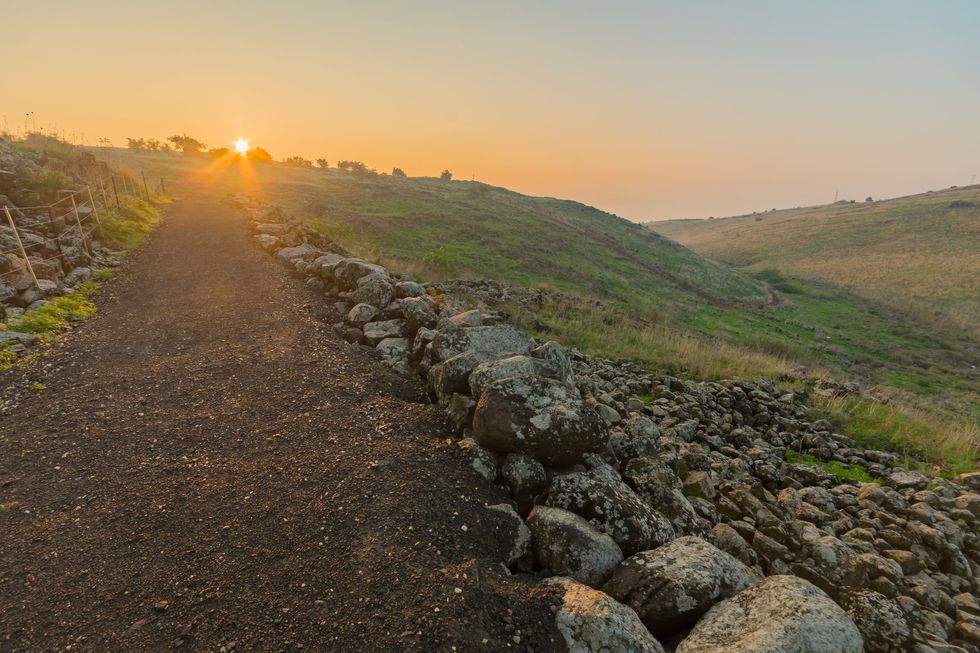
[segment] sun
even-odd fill
[[[236,152],[241,155],[246,155],[250,147],[248,140],[240,137],[235,141],[234,146]]]

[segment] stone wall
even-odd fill
[[[343,248],[274,209],[239,198],[258,244],[331,300],[342,319],[333,326],[344,339],[374,348],[393,369],[423,378],[433,399],[444,410],[475,473],[510,490],[513,504],[490,507],[511,515],[513,543],[507,563],[515,573],[535,573],[564,592],[556,622],[572,651],[776,652],[980,651],[980,538],[977,531],[980,497],[974,488],[902,468],[894,453],[863,449],[823,420],[808,419],[804,392],[782,392],[768,379],[696,383],[569,351],[557,342],[539,342],[491,311],[468,307],[444,285],[424,285],[348,254]],[[861,483],[830,474],[824,464],[832,462],[864,468],[875,482]]]

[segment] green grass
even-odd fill
[[[118,208],[112,208],[107,211],[103,211],[100,216],[101,224],[100,236],[105,243],[115,249],[130,249],[138,245],[152,229],[159,219],[159,213],[154,205],[143,200],[134,200]]]
[[[974,470],[980,451],[980,437],[975,421],[968,419],[952,420],[947,416],[914,409],[901,403],[889,404],[873,401],[857,396],[847,396],[836,398],[815,398],[812,417],[827,417],[837,430],[847,435],[863,446],[896,452],[905,456],[907,465],[914,466],[914,460],[923,461],[934,467],[928,470],[953,477],[960,473]]]
[[[84,281],[79,283],[75,292],[50,299],[45,305],[28,311],[22,316],[7,323],[8,330],[44,336],[52,334],[65,328],[71,323],[81,321],[92,317],[97,311],[92,299],[99,286],[93,281]]]
[[[810,454],[803,454],[802,456],[793,450],[787,449],[785,453],[785,458],[787,462],[819,468],[833,475],[843,482],[848,480],[863,483],[873,483],[880,484],[879,480],[872,477],[861,465],[847,465],[834,460],[823,464],[814,456]]]

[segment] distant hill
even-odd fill
[[[881,201],[845,203],[704,220],[677,220],[649,223],[648,227],[709,257],[751,272],[770,268],[805,279],[825,281],[909,313],[911,317],[942,325],[977,336],[980,330],[980,184]]]

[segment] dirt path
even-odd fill
[[[152,238],[134,254],[100,300],[100,314],[31,366],[0,375],[0,651],[29,650],[317,650],[342,651],[453,650],[554,650],[557,639],[548,612],[554,597],[506,574],[500,564],[503,542],[486,534],[503,522],[482,506],[505,501],[503,493],[481,481],[467,468],[434,408],[420,403],[421,385],[397,377],[368,352],[331,335],[329,307],[252,245],[236,212],[214,203],[187,202],[173,206]]]

